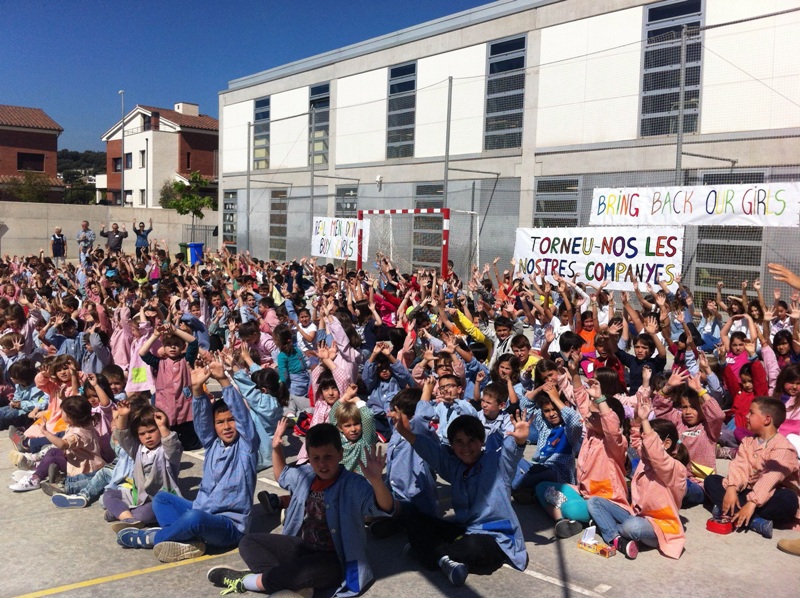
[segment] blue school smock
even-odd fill
[[[374,415],[385,415],[390,407],[390,403],[396,394],[407,387],[414,388],[416,384],[407,368],[399,361],[391,364],[390,369],[393,375],[386,381],[381,380],[377,372],[377,365],[369,361],[365,361],[362,372],[362,378],[369,394],[367,404]]]
[[[447,429],[449,425],[453,420],[462,415],[469,415],[477,417],[478,412],[469,401],[462,399],[456,399],[453,403],[449,404],[443,402],[435,403],[428,401],[421,401],[417,404],[416,415],[429,419],[438,418],[438,423],[437,434],[442,443],[449,445],[447,437]]]
[[[523,571],[529,561],[519,522],[510,500],[511,484],[517,464],[523,455],[525,446],[518,446],[512,436],[505,437],[501,450],[489,453],[485,452],[470,469],[449,449],[424,436],[417,436],[413,446],[416,452],[447,481],[452,485],[452,505],[455,512],[455,521],[466,527],[466,534],[490,534],[506,555],[512,566]]]
[[[395,498],[399,501],[411,504],[424,514],[433,517],[440,517],[440,509],[436,493],[436,485],[435,476],[426,462],[418,455],[409,442],[399,434],[393,434],[386,448],[386,470],[385,477],[387,484]],[[418,436],[425,436],[439,443],[435,432],[424,418],[415,415],[409,422],[412,432]]]
[[[239,391],[234,386],[225,386],[222,391],[222,397],[234,417],[238,438],[229,446],[225,446],[215,432],[212,404],[208,397],[193,398],[194,428],[205,450],[202,479],[198,493],[191,508],[230,519],[237,530],[244,534],[248,527],[255,488],[257,455],[260,442],[248,410]]]
[[[341,466],[339,476],[332,486],[324,490],[326,520],[345,578],[333,596],[339,598],[345,598],[358,595],[364,591],[374,576],[367,558],[364,516],[378,517],[390,515],[379,508],[376,502],[374,492],[369,482],[362,476],[348,471]],[[309,464],[284,468],[279,479],[280,486],[291,493],[292,497],[286,515],[282,534],[289,536],[299,536],[305,512],[305,507],[315,475]]]
[[[249,412],[260,440],[258,451],[257,472],[272,466],[272,440],[277,425],[283,414],[283,408],[275,397],[267,393],[262,393],[256,386],[246,371],[242,370],[235,373],[233,378],[241,393],[250,408]],[[254,363],[250,368],[251,373],[262,369],[260,365]]]

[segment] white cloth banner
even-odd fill
[[[358,234],[359,220],[350,218],[339,218],[315,217],[314,222],[311,250],[311,256],[324,257],[341,260],[356,260],[358,251]],[[362,227],[362,244],[365,249],[365,255],[369,245],[369,221],[361,221]]]
[[[590,224],[595,225],[648,225],[663,226],[678,225],[753,226],[796,227],[800,224],[800,183],[776,183],[770,184],[632,188],[594,188]]]
[[[637,279],[641,285],[649,283],[656,287],[662,279],[670,287],[675,288],[675,277],[681,273],[683,256],[683,227],[582,227],[553,229],[535,228],[517,228],[514,258],[516,275],[523,278],[533,274],[538,279],[544,274],[552,283],[554,274],[571,279],[577,275],[577,281],[598,286],[607,280],[609,289],[622,290],[633,290],[633,279]]]

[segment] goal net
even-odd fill
[[[359,266],[369,270],[373,268],[378,253],[386,255],[400,273],[410,273],[422,268],[433,268],[441,272],[448,270],[447,262],[452,259],[454,272],[462,279],[468,276],[473,266],[479,263],[479,225],[477,213],[443,208],[419,208],[415,209],[381,210],[362,210],[358,212],[358,218],[368,223],[369,234],[359,239]]]

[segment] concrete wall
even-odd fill
[[[178,243],[182,241],[183,225],[191,225],[191,216],[180,216],[173,210],[126,208],[115,206],[84,206],[57,204],[42,204],[11,202],[0,202],[0,255],[25,255],[38,252],[42,246],[45,250],[45,254],[49,256],[49,240],[55,226],[60,226],[67,238],[69,258],[77,257],[77,247],[74,240],[82,220],[88,220],[98,239],[96,246],[104,246],[105,239],[99,236],[101,223],[105,222],[108,230],[112,222],[125,223],[130,234],[123,244],[125,252],[134,253],[135,236],[131,233],[133,220],[147,223],[149,218],[153,218],[153,230],[149,239],[166,239],[172,254],[178,251]],[[199,225],[216,225],[218,220],[216,212],[209,211]]]

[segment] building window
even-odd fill
[[[330,102],[330,83],[310,87],[310,108],[314,115],[312,127],[311,122],[311,117],[309,117],[310,135],[310,160],[315,166],[328,164],[329,128]]]
[[[253,135],[253,169],[258,170],[264,170],[269,168],[269,150],[270,128],[270,97],[255,100]]]
[[[357,217],[358,207],[358,186],[340,186],[336,188],[335,218],[353,218]]]
[[[139,192],[139,205],[143,207],[146,203],[146,192],[144,189],[140,189]]]
[[[148,131],[151,130],[152,126],[152,117],[149,115],[142,115],[142,127],[144,131]]]
[[[441,264],[442,240],[442,232],[443,220],[441,214],[422,214],[413,216],[412,235],[412,260],[413,268],[439,268]],[[444,188],[442,184],[418,184],[415,188],[415,200],[414,207],[418,209],[431,208],[444,208],[443,192]]]
[[[133,191],[131,190],[125,190],[125,205],[132,205],[133,199]]]
[[[288,194],[286,190],[272,190],[270,197],[270,203],[269,258],[282,261],[286,259],[287,225],[287,202]]]
[[[40,154],[17,152],[17,171],[29,171],[44,172],[45,154]]]
[[[762,267],[763,227],[731,226],[698,226],[697,231],[694,283],[697,291],[715,294],[717,281],[723,281],[726,288],[739,292],[741,280],[752,280],[761,277]],[[756,185],[765,183],[765,171],[726,172],[703,173],[702,178],[702,185],[720,185],[741,184]]]
[[[125,156],[125,170],[132,169],[132,153],[126,153]]]
[[[231,252],[236,253],[238,244],[237,227],[237,211],[238,191],[224,191],[223,208],[223,226],[222,230],[223,238],[223,245]]]
[[[549,179],[536,179],[534,227],[573,227],[578,225],[578,212],[581,183],[579,178],[547,178]]]
[[[642,137],[677,134],[681,69],[681,30],[687,25],[686,66],[684,88],[684,118],[683,127],[685,134],[698,131],[702,47],[699,29],[702,23],[702,0],[685,0],[677,2],[663,3],[647,8],[646,41],[644,47],[640,133]]]
[[[486,93],[486,113],[484,143],[484,150],[491,150],[521,147],[524,103],[526,36],[497,41],[489,44],[487,88]]]
[[[122,158],[113,158],[112,160],[112,164],[113,172],[120,172],[122,169]]]
[[[413,157],[414,153],[416,90],[416,61],[389,68],[388,99],[387,145],[387,159]]]
[[[121,193],[117,191],[113,191],[115,192],[112,192],[112,200],[114,205],[120,205],[121,203]]]
[[[145,150],[140,150],[139,153],[139,167],[142,168],[146,167],[146,154]]]
[[[187,170],[191,170],[191,152],[186,152],[186,168]]]

